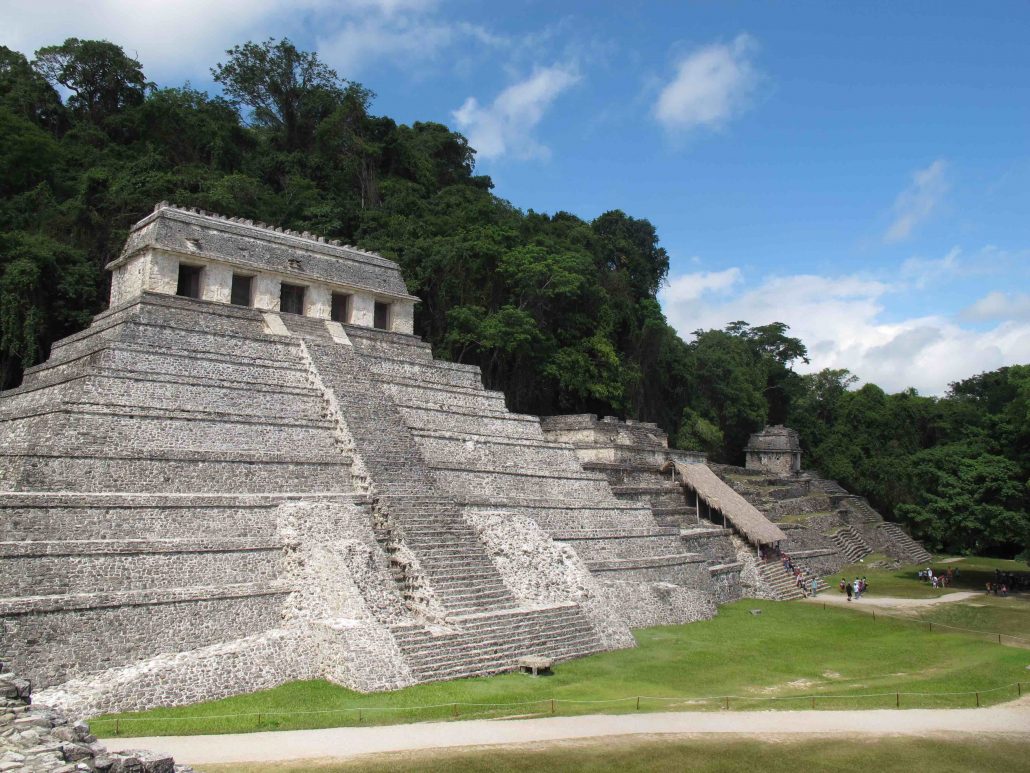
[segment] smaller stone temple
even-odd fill
[[[801,450],[798,432],[782,425],[765,426],[762,431],[752,434],[746,447],[746,468],[750,470],[759,470],[784,475],[795,475],[801,471]]]

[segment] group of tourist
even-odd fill
[[[804,596],[816,596],[820,588],[818,577],[814,574],[807,574],[800,566],[796,565],[788,554],[784,553],[780,553],[782,564],[785,571],[793,576],[794,580],[795,586],[800,589]]]
[[[1030,579],[1025,575],[1018,575],[1014,573],[1004,572],[996,568],[995,573],[995,580],[986,582],[986,590],[988,595],[993,594],[999,596],[1008,596],[1010,591],[1017,591],[1030,589]]]
[[[852,582],[848,582],[845,577],[841,578],[839,585],[840,592],[846,594],[848,602],[859,599],[867,592],[868,586],[866,576],[860,578],[856,576]]]
[[[960,570],[956,567],[949,567],[944,571],[935,573],[931,567],[928,567],[924,570],[920,570],[917,574],[918,578],[927,582],[935,589],[942,589],[950,586],[953,582],[955,578],[959,576]]]

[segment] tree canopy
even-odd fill
[[[1030,465],[1030,374],[1026,365],[1006,368],[955,384],[943,399],[907,392],[889,396],[870,383],[855,391],[855,377],[843,369],[800,376],[793,368],[808,361],[806,346],[781,323],[753,326],[738,320],[719,330],[699,330],[686,342],[668,325],[656,296],[669,272],[669,259],[651,222],[615,209],[588,221],[566,212],[521,211],[494,194],[491,179],[475,173],[475,151],[463,136],[436,122],[404,124],[371,113],[373,94],[285,39],[235,45],[211,71],[225,93],[215,96],[189,87],[157,88],[147,80],[140,64],[111,42],[73,39],[37,50],[34,60],[0,46],[0,335],[0,381],[5,388],[19,383],[22,370],[46,358],[52,342],[82,328],[104,305],[110,284],[103,267],[122,245],[129,227],[162,199],[320,234],[374,250],[399,262],[412,292],[419,296],[415,331],[433,345],[437,356],[481,366],[487,387],[504,390],[511,410],[539,414],[594,412],[657,422],[680,447],[704,450],[716,461],[741,463],[747,437],[767,423],[788,423],[800,431],[808,463],[869,499],[885,514],[908,524],[933,547],[1015,554],[1027,544]]]

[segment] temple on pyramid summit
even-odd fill
[[[537,418],[507,411],[503,394],[484,389],[478,367],[434,359],[429,346],[412,334],[414,303],[395,262],[316,236],[162,204],[132,228],[122,254],[112,261],[111,305],[86,330],[55,343],[48,361],[27,371],[22,386],[0,394],[0,655],[34,684],[36,699],[79,716],[201,701],[318,677],[364,692],[515,669],[529,655],[555,661],[634,645],[631,628],[708,619],[722,602],[769,592],[758,559],[762,548],[795,540],[733,488],[734,474],[712,472],[699,454],[673,451],[656,425],[585,416]],[[840,566],[840,546],[815,540],[811,560]]]

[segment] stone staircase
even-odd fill
[[[389,627],[404,656],[412,673],[419,682],[485,675],[514,669],[519,658],[529,655],[538,655],[557,660],[566,660],[603,650],[589,622],[575,604],[531,610],[512,610],[466,616],[455,620],[456,626],[431,628],[415,624],[400,624]]]
[[[778,600],[790,600],[804,598],[805,594],[796,586],[793,574],[785,571],[781,562],[777,561],[766,561],[758,564],[758,571],[766,587],[774,596]]]
[[[884,539],[893,549],[890,554],[896,558],[912,563],[926,563],[932,560],[932,554],[916,541],[896,523],[884,521],[878,527],[884,535]]]
[[[868,502],[864,497],[853,495],[849,495],[842,503],[849,510],[859,516],[859,521],[864,524],[877,524],[883,521],[882,517]]]
[[[844,558],[844,562],[848,564],[854,563],[873,552],[861,534],[853,526],[845,526],[832,534],[831,539]]]
[[[433,477],[391,401],[382,395],[361,359],[351,347],[308,339],[305,347],[316,381],[324,385],[344,423],[371,487],[377,535],[391,560],[391,568],[408,602],[419,579],[410,576],[412,568],[397,559],[402,544],[415,554],[426,584],[450,617],[513,608],[516,604],[475,533],[452,498],[439,492]]]

